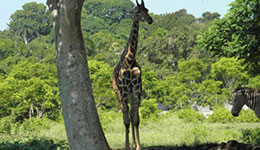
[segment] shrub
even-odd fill
[[[12,116],[6,116],[8,117],[4,117],[0,119],[0,133],[12,134],[11,133],[12,129],[15,125],[15,120],[16,118]]]
[[[148,119],[153,119],[157,117],[158,117],[158,112],[157,103],[156,99],[146,99],[148,100],[143,100],[142,102],[142,106],[140,108],[141,118],[146,120],[146,119],[150,118]]]
[[[217,108],[213,109],[213,114],[209,116],[208,121],[211,122],[219,122],[223,123],[234,122],[260,122],[260,120],[258,119],[253,111],[249,109],[250,110],[241,110],[238,117],[233,117],[230,110],[227,109],[223,107],[215,107]]]
[[[179,118],[185,121],[186,122],[201,122],[205,120],[205,117],[201,114],[192,109],[185,109],[181,110],[176,113],[178,117]]]
[[[213,114],[209,116],[208,121],[211,122],[215,122],[213,123],[218,122],[225,123],[230,122],[234,122],[235,120],[235,119],[232,115],[230,111],[223,107],[215,107],[217,108],[213,109]]]
[[[238,117],[235,119],[239,122],[260,122],[260,121],[256,116],[253,110],[249,109],[247,110],[243,110],[239,113],[239,117]]]
[[[20,132],[26,132],[41,131],[43,129],[50,128],[50,125],[53,121],[47,118],[33,118],[25,120],[24,121],[24,122],[20,124]]]
[[[44,138],[38,139],[34,137],[28,137],[21,140],[10,141],[6,142],[0,143],[0,149],[3,150],[68,150],[69,148],[68,143],[67,143],[63,141],[55,141],[51,139],[48,139]]]
[[[246,129],[242,130],[242,135],[241,140],[246,143],[249,144],[259,145],[260,143],[260,135],[259,137],[260,133],[260,128],[255,128],[253,129]]]

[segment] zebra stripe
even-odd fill
[[[256,104],[257,99],[260,94],[260,90],[258,89],[246,87],[239,87],[234,91],[236,92],[240,90],[246,97],[247,99],[248,108],[249,107],[254,110],[255,110]]]

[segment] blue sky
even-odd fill
[[[235,0],[145,0],[145,4],[149,11],[155,14],[162,14],[167,13],[174,12],[180,9],[185,8],[189,14],[193,14],[196,18],[201,17],[202,13],[207,12],[205,11],[214,12],[218,12],[221,14],[222,18],[229,8],[228,4]],[[7,25],[9,22],[10,15],[14,13],[16,10],[21,9],[23,4],[29,2],[34,1],[45,4],[47,0],[8,0],[6,1],[0,5],[0,30],[4,30],[8,27]],[[134,1],[135,3],[135,0],[131,0]]]

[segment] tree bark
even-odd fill
[[[24,28],[23,38],[26,46],[27,44],[28,46],[27,33],[26,28],[25,30]]]
[[[54,21],[53,20],[56,36],[56,60],[58,76],[58,81],[60,93],[60,97],[62,106],[62,113],[64,118],[65,126],[69,144],[71,150],[106,150],[110,149],[104,134],[100,123],[95,105],[91,82],[88,67],[85,48],[82,34],[80,21],[81,17],[81,12],[84,0],[47,0],[47,3],[51,11]]]
[[[29,117],[31,120],[33,113],[34,115],[33,103],[31,103],[31,106],[29,112]]]

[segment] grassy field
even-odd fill
[[[147,120],[141,120],[140,129],[141,139],[141,143],[143,147],[154,146],[170,146],[191,145],[206,143],[217,143],[226,142],[230,140],[236,140],[239,142],[244,142],[240,140],[242,135],[241,129],[255,128],[260,127],[260,123],[208,123],[207,121],[194,123],[184,121],[180,119],[173,113],[169,113],[167,114],[163,114],[159,116],[159,119]],[[24,127],[19,127],[18,129],[14,129],[10,134],[0,134],[0,143],[10,141],[18,141],[20,140],[25,141],[34,138],[42,139],[43,138],[48,139],[52,139],[55,141],[66,141],[66,137],[64,125],[61,123],[54,122],[50,120],[45,120],[46,123],[39,125],[43,127],[38,127],[39,123],[37,121],[32,124],[25,124]],[[113,112],[108,114],[102,113],[101,119],[104,129],[105,134],[111,148],[115,149],[124,147],[124,132],[125,132],[121,113],[117,113]],[[131,133],[130,138],[131,140]]]
[[[142,146],[146,147],[151,146],[179,146],[184,144],[187,145],[192,145],[204,143],[217,143],[226,142],[230,140],[236,140],[242,143],[241,138],[242,134],[241,131],[242,129],[255,128],[260,127],[260,123],[209,123],[205,122],[201,123],[189,123],[179,119],[176,115],[171,113],[172,114],[166,114],[162,119],[156,120],[152,120],[144,122],[141,122],[140,129],[141,138],[141,142]],[[106,138],[107,138],[111,148],[120,148],[124,147],[124,126],[121,117],[117,117],[115,120],[111,121],[105,131]]]

